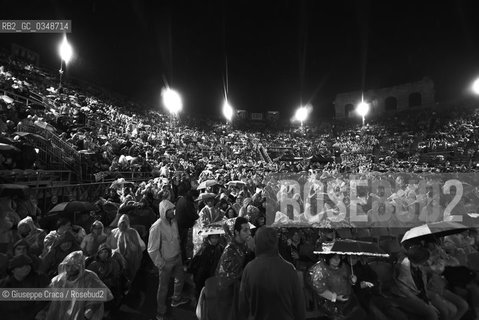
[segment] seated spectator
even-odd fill
[[[49,280],[46,276],[37,274],[32,268],[33,261],[26,255],[18,255],[11,259],[8,266],[9,274],[7,277],[0,281],[0,288],[44,288],[48,286]],[[1,318],[7,320],[15,320],[19,319],[32,320],[36,317],[37,313],[45,306],[46,302],[33,300],[13,301],[4,301],[0,302]]]
[[[291,253],[291,261],[295,268],[301,271],[305,271],[314,264],[313,246],[308,246],[303,243],[303,239],[299,232],[300,231],[295,231],[290,239],[287,240],[288,245]]]
[[[457,320],[461,319],[468,310],[468,305],[466,301],[457,295],[447,289],[447,281],[442,274],[445,269],[445,263],[440,256],[431,256],[429,260],[428,279],[427,288],[430,294],[431,302],[440,312],[440,318],[446,320],[446,319]]]
[[[336,254],[327,254],[324,259],[316,263],[309,271],[309,281],[317,295],[323,299],[321,303],[321,308],[327,316],[334,318],[339,317],[342,319],[366,319],[366,314],[359,303],[352,289],[352,285],[356,285],[357,277],[350,274],[349,269],[343,261],[342,257]]]
[[[39,256],[43,253],[44,239],[47,233],[42,229],[38,228],[33,221],[32,217],[28,216],[20,221],[17,227],[18,235],[25,240],[28,244],[30,253]]]
[[[375,272],[367,263],[365,257],[361,257],[351,256],[351,262],[353,266],[354,275],[357,277],[357,283],[352,287],[363,309],[368,312],[368,315],[378,320],[385,320],[389,319],[406,320],[408,319],[407,315],[394,305],[393,298],[384,296],[382,292],[381,285]]]
[[[52,279],[50,287],[54,289],[104,289],[104,301],[109,301],[113,299],[112,293],[104,283],[99,278],[95,273],[89,270],[85,270],[85,258],[82,251],[74,251],[66,256],[58,267],[58,275]],[[46,315],[46,320],[56,320],[61,314],[61,318],[67,320],[82,319],[99,320],[103,319],[104,311],[104,305],[103,301],[93,300],[84,300],[72,299],[70,300],[55,300],[51,302]]]
[[[104,232],[104,225],[98,220],[93,222],[90,234],[86,235],[83,239],[80,246],[82,250],[86,256],[92,256],[96,254],[100,245],[106,241],[107,236]]]
[[[394,285],[391,291],[394,295],[394,301],[399,305],[401,309],[405,311],[410,315],[425,319],[435,320],[439,319],[439,311],[432,304],[428,295],[426,275],[425,269],[428,265],[428,260],[430,255],[428,250],[420,246],[414,246],[409,248],[406,255],[396,266],[394,281]]]

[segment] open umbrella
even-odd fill
[[[364,256],[383,257],[389,257],[389,254],[385,253],[379,246],[373,243],[369,242],[361,241],[346,239],[338,239],[333,242],[329,243],[323,243],[323,251],[314,251],[314,253],[319,254],[331,254]]]
[[[40,135],[34,133],[26,132],[15,132],[12,134],[22,137],[31,137],[45,141],[49,141],[48,140]]]
[[[0,151],[20,151],[19,149],[12,145],[3,143],[0,143]]]
[[[217,185],[218,185],[218,182],[215,180],[207,180],[202,182],[201,182],[197,188],[197,190],[200,190]]]
[[[245,182],[238,180],[233,180],[235,181],[230,181],[227,183],[225,184],[228,186],[241,187],[245,186]]]
[[[134,184],[133,182],[125,181],[125,179],[124,178],[120,178],[116,180],[111,183],[110,188],[114,189],[118,189],[117,190],[124,187],[128,185],[133,186],[134,186]]]
[[[204,237],[211,235],[221,235],[225,234],[225,231],[222,224],[210,224],[198,232],[198,234]]]
[[[201,193],[197,199],[195,200],[198,201],[203,201],[207,199],[214,198],[216,197],[216,194],[212,193]]]
[[[56,206],[49,211],[49,214],[63,213],[67,214],[72,213],[80,213],[85,212],[96,211],[97,209],[95,205],[89,202],[81,201],[73,201],[69,202],[65,202],[57,204]]]
[[[448,221],[442,221],[433,223],[425,224],[411,229],[406,232],[401,241],[401,243],[414,239],[416,240],[425,237],[433,235],[437,237],[441,237],[454,234],[460,233],[468,229],[467,227],[459,223]]]
[[[233,228],[237,217],[233,217],[235,218],[231,218],[224,220],[223,220],[209,224],[208,227],[215,227],[220,226],[224,228],[227,228],[232,234],[233,232]],[[252,229],[256,228],[256,226],[249,222],[248,222],[250,229]]]

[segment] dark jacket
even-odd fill
[[[4,301],[0,302],[1,318],[3,320],[33,320],[38,312],[46,305],[47,301],[23,300],[17,301]],[[32,270],[28,276],[22,281],[18,281],[12,274],[0,281],[0,288],[46,288],[49,283],[49,279],[43,275],[39,275]]]
[[[189,267],[190,271],[193,275],[195,283],[198,293],[203,287],[207,279],[215,275],[216,269],[224,248],[220,243],[213,245],[208,242],[210,241],[205,241],[201,248],[193,258]]]
[[[176,218],[179,228],[192,228],[195,222],[199,217],[196,210],[193,200],[187,196],[182,196],[178,198],[176,205]]]
[[[257,232],[255,237],[256,253],[256,258],[244,268],[240,291],[240,308],[241,312],[245,312],[245,316],[255,319],[270,320],[300,320],[305,319],[305,310],[304,295],[300,285],[297,273],[293,266],[278,255],[278,238],[276,230],[262,226]]]

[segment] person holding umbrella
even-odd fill
[[[326,256],[309,269],[309,281],[314,291],[318,296],[322,298],[321,304],[321,308],[325,314],[333,319],[366,319],[366,314],[360,305],[351,287],[357,283],[357,277],[350,273],[349,269],[343,261],[342,256],[336,253],[327,254]]]

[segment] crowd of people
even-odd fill
[[[201,319],[303,319],[308,316],[335,319],[380,318],[477,319],[479,302],[477,253],[479,241],[474,227],[444,238],[424,237],[400,245],[400,240],[405,231],[420,224],[441,221],[452,198],[443,190],[434,194],[434,183],[443,185],[447,178],[428,178],[429,173],[476,172],[479,111],[468,109],[447,112],[424,110],[414,115],[396,114],[373,119],[365,126],[338,121],[303,130],[270,130],[234,129],[219,123],[189,119],[174,123],[159,112],[134,109],[128,104],[94,94],[86,88],[70,85],[55,90],[55,79],[36,68],[10,60],[0,68],[0,89],[23,96],[34,95],[43,99],[42,106],[33,107],[4,96],[0,102],[0,128],[2,143],[15,147],[0,150],[0,169],[12,170],[20,167],[28,169],[46,166],[33,159],[20,165],[19,142],[33,150],[34,143],[18,133],[18,128],[37,126],[54,134],[79,153],[90,174],[99,182],[109,177],[117,178],[103,198],[89,200],[96,205],[95,212],[87,212],[98,219],[84,224],[65,216],[60,218],[53,230],[42,230],[39,225],[46,213],[40,213],[33,198],[11,194],[0,184],[0,288],[104,288],[105,301],[0,302],[3,319],[56,319],[59,313],[69,319],[99,319],[116,316],[127,295],[146,293],[136,284],[143,271],[153,271],[157,276],[156,319],[166,319],[173,308],[192,303]],[[355,258],[340,254],[320,254],[325,244],[340,238],[373,239],[391,258],[381,261],[365,257]],[[352,173],[371,181],[393,180],[391,189],[379,188],[373,192],[358,191],[358,198],[352,198],[347,175]],[[472,176],[463,198],[452,213],[474,220],[468,213],[477,212],[479,201],[475,180]],[[309,181],[315,186],[304,194],[279,181],[295,175],[302,187]],[[288,149],[293,160],[271,159],[259,150]],[[133,182],[121,178],[121,172],[143,172],[147,178]],[[352,207],[367,217],[363,224],[347,220]],[[282,210],[281,203],[292,198],[298,205]],[[409,174],[427,182],[422,189]],[[168,299],[169,285],[174,278],[173,297]],[[431,153],[435,156],[431,161],[421,161],[422,157]],[[391,268],[389,273],[380,272],[379,266]],[[332,162],[318,161],[318,155]],[[184,288],[189,285],[195,288],[190,292]],[[322,194],[322,203],[314,201]]]

